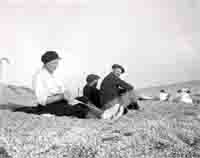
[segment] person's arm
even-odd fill
[[[59,101],[64,100],[64,94],[57,94],[53,96],[48,96],[46,100],[45,104],[49,104]]]
[[[34,84],[35,93],[38,103],[44,106],[47,104],[53,103],[57,101],[63,100],[64,98],[64,94],[58,94],[53,96],[49,96],[49,95],[46,83],[42,78],[43,77],[39,76],[35,79],[34,83],[35,85]]]
[[[120,88],[125,89],[127,91],[133,90],[134,88],[132,85],[117,77],[116,76],[116,81],[118,86],[120,86]]]

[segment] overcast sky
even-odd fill
[[[40,56],[47,50],[56,50],[63,58],[58,73],[64,79],[67,86],[76,89],[84,84],[84,80],[87,74],[92,73],[97,73],[103,77],[109,72],[112,64],[117,63],[124,65],[127,71],[124,78],[133,84],[138,88],[154,85],[166,84],[176,82],[200,79],[199,36],[199,15],[200,3],[195,0],[96,0],[28,0],[2,0],[0,3],[0,18],[1,22],[0,27],[0,57],[8,57],[11,62],[7,69],[7,80],[10,83],[31,86],[31,79],[33,74],[40,66]]]

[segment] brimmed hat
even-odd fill
[[[112,69],[118,68],[121,69],[122,73],[125,73],[125,70],[121,65],[117,64],[113,64],[112,67]]]
[[[41,61],[45,64],[53,60],[57,59],[61,59],[57,53],[56,51],[48,51],[44,53],[41,58]]]
[[[89,74],[86,79],[86,82],[89,83],[94,82],[92,81],[96,80],[100,79],[100,76],[93,74]]]
[[[164,93],[167,92],[163,89],[160,90],[161,93]]]

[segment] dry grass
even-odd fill
[[[8,157],[17,158],[134,158],[196,158],[200,157],[200,107],[185,104],[154,101],[146,101],[139,104],[146,109],[142,112],[131,111],[125,116],[115,122],[90,119],[86,120],[67,117],[54,117],[48,118],[35,115],[20,113],[14,113],[7,110],[0,110],[0,147],[4,148]],[[156,92],[155,88],[151,91],[149,88],[148,93],[155,94],[159,89],[158,87]],[[175,91],[179,84],[176,88],[172,89]]]

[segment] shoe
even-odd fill
[[[128,108],[124,108],[123,116],[124,115],[128,113]]]
[[[101,116],[102,119],[112,119],[120,110],[120,105],[119,104],[115,104],[114,106],[104,111],[102,115]]]
[[[120,108],[117,114],[113,116],[112,120],[116,120],[119,119],[122,115],[123,117],[124,112],[124,108],[125,110],[124,106],[120,106]]]
[[[131,103],[131,104],[127,106],[127,109],[132,110],[139,110],[140,108],[137,102],[135,102]]]

